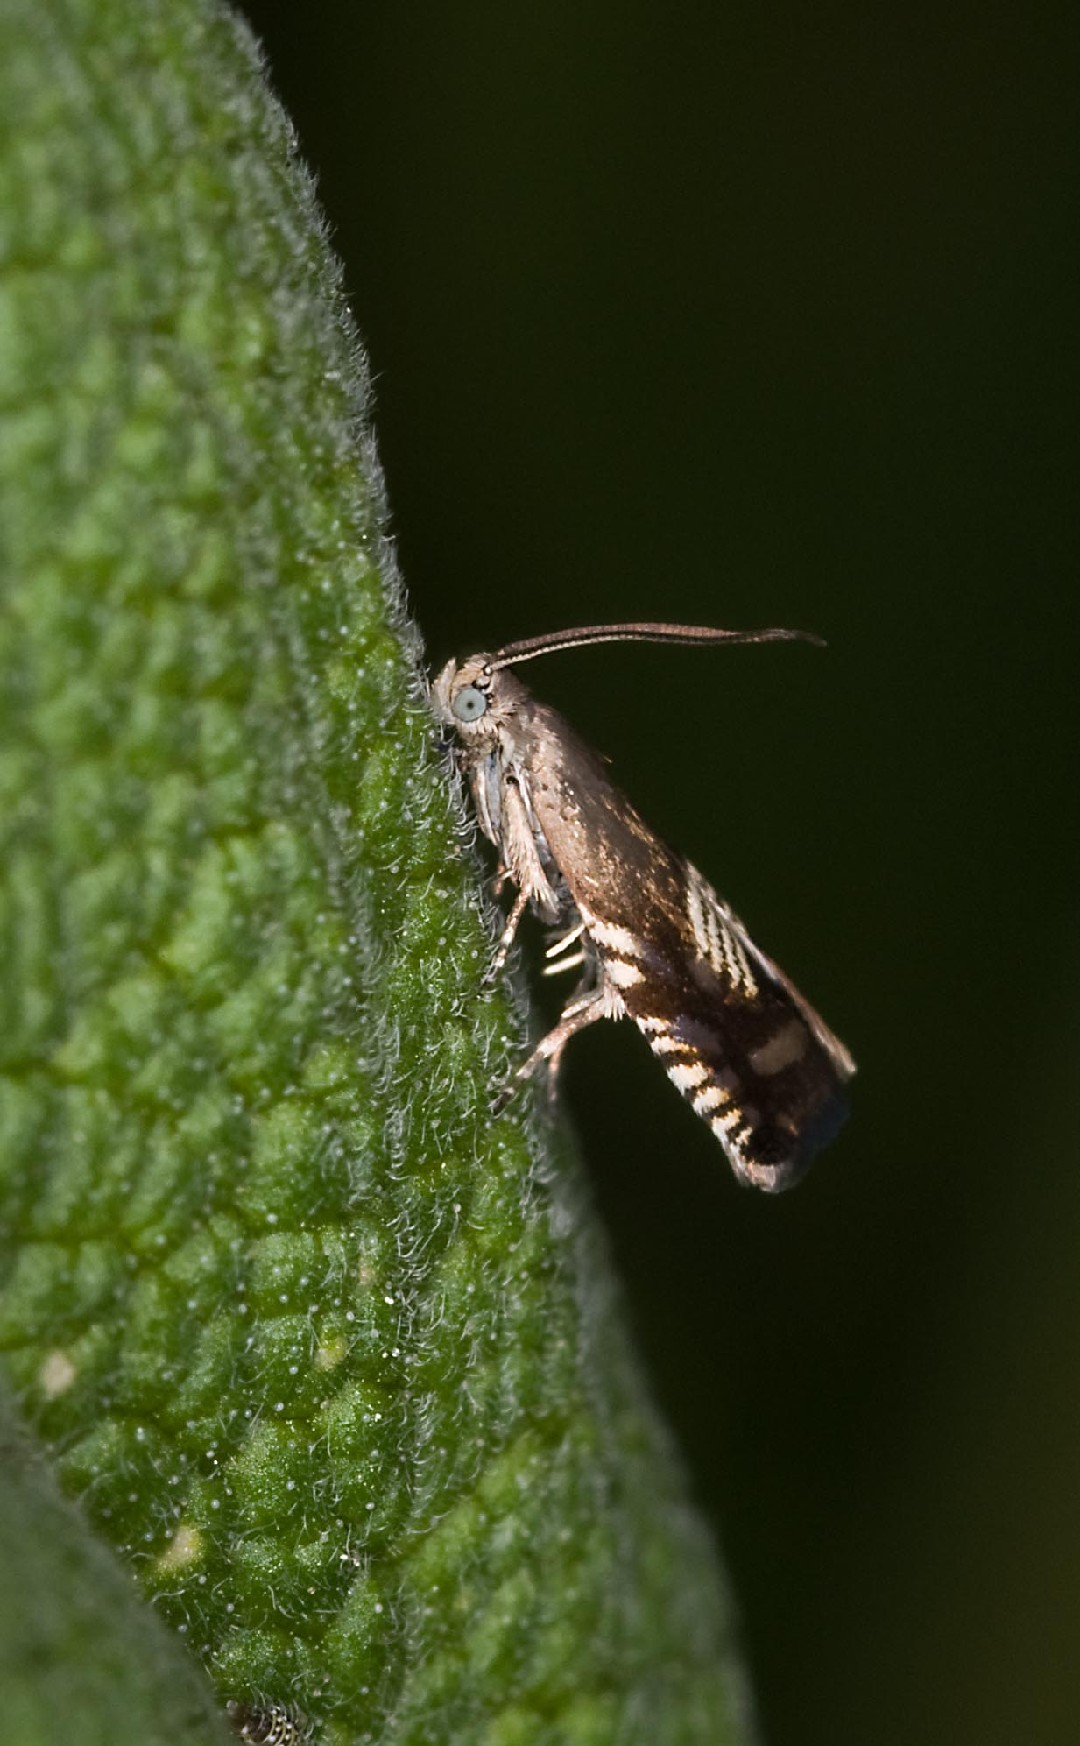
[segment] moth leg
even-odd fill
[[[546,965],[542,973],[546,977],[557,975],[568,970],[580,968],[586,964],[588,960],[583,949],[567,959],[560,958]]]
[[[549,961],[559,956],[567,950],[571,945],[580,940],[585,930],[586,924],[583,919],[579,919],[575,924],[557,938],[546,948],[545,957]]]
[[[527,891],[519,889],[516,894],[502,935],[498,944],[495,955],[484,979],[489,984],[501,973],[516,935],[517,930],[529,899]]]
[[[565,1009],[557,1025],[545,1036],[515,1073],[508,1086],[499,1094],[493,1106],[493,1114],[499,1114],[521,1085],[541,1067],[547,1066],[549,1098],[554,1098],[563,1051],[571,1038],[589,1025],[602,1019],[621,1017],[625,1010],[623,1003],[616,991],[602,981],[599,985],[572,999]]]
[[[569,957],[563,956],[569,947],[581,940],[586,925],[583,920],[579,920],[576,925],[553,942],[547,949],[545,955],[547,962],[543,972],[544,976],[553,976],[568,970],[581,967],[587,962],[584,946]]]
[[[571,1038],[592,1023],[609,1016],[603,990],[598,988],[565,1009],[558,1023],[538,1045],[516,1073],[515,1080],[525,1081],[541,1066],[547,1067],[547,1088],[549,1099],[554,1100],[563,1051]]]

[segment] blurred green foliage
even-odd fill
[[[54,1481],[18,1427],[5,1394],[0,1403],[0,1681],[7,1737],[18,1746],[65,1746],[75,1735],[84,1746],[114,1746],[121,1741],[138,1741],[141,1746],[225,1746],[230,1737],[214,1695],[180,1640],[141,1603],[127,1573],[89,1529],[78,1510],[58,1494]]]

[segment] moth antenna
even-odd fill
[[[712,627],[649,622],[629,622],[580,627],[520,640],[505,645],[490,658],[490,668],[496,669],[526,661],[550,652],[590,644],[619,641],[632,641],[689,645],[726,643],[743,644],[799,640],[824,647],[824,640],[813,633],[781,628],[740,631]]]

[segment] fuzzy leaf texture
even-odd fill
[[[717,1746],[746,1737],[717,1566],[625,1347],[607,1270],[568,1159],[522,1101],[493,1121],[489,1101],[521,1048],[521,1018],[481,985],[492,923],[429,715],[385,540],[361,357],[311,191],[243,26],[202,0],[6,0],[0,25],[0,393],[2,980],[0,991],[0,1352],[25,1412],[53,1454],[61,1480],[229,1699],[298,1717],[310,1742]]]
[[[180,1639],[140,1600],[128,1574],[99,1539],[94,1538],[76,1506],[59,1496],[53,1479],[14,1422],[9,1400],[0,1392],[0,1697],[5,1741],[16,1746],[120,1746],[229,1746],[231,1736],[212,1690],[182,1646]]]

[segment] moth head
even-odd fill
[[[524,694],[524,689],[511,675],[500,672],[495,655],[480,653],[459,662],[450,660],[434,680],[433,695],[436,712],[441,722],[456,733],[465,745],[477,745],[496,738],[519,693]]]

